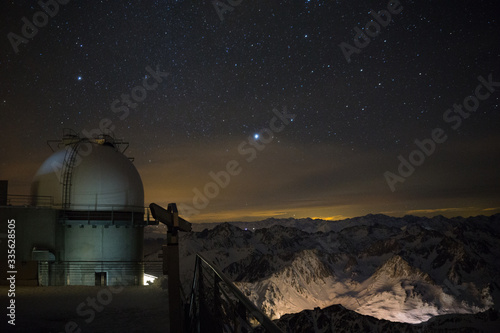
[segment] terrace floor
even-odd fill
[[[0,332],[16,332],[45,333],[50,332],[54,333],[65,332],[165,332],[169,332],[168,305],[168,292],[155,286],[148,286],[112,287],[76,286],[48,287],[16,287],[15,303],[16,307],[15,328],[6,322],[10,319],[7,317],[9,301],[7,286],[0,286],[0,305],[3,310]]]

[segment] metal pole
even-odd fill
[[[184,310],[181,297],[179,269],[179,255],[178,230],[191,231],[191,224],[178,216],[177,208],[175,203],[168,204],[167,210],[153,203],[148,207],[150,207],[153,217],[167,226],[167,246],[163,250],[163,266],[168,276],[170,331],[174,333],[185,331],[182,325]]]
[[[170,332],[183,332],[182,321],[183,309],[180,292],[179,260],[179,250],[177,232],[176,228],[171,228],[175,230],[167,232],[167,241],[166,254],[163,259],[167,261],[168,280],[169,300],[170,326]]]

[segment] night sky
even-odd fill
[[[114,135],[131,143],[126,155],[132,157],[143,180],[147,205],[153,201],[163,206],[172,201],[183,207],[181,213],[191,221],[257,220],[269,217],[303,217],[338,219],[368,214],[444,216],[491,215],[500,211],[500,137],[499,133],[500,65],[500,42],[497,1],[402,1],[391,6],[387,1],[233,1],[221,0],[217,11],[211,1],[75,1],[48,7],[45,18],[37,1],[1,2],[0,110],[0,179],[9,179],[9,194],[28,194],[33,174],[51,152],[45,141],[61,138],[64,128],[90,132],[102,126],[113,129]],[[390,18],[381,11],[379,23],[369,11],[391,10]],[[21,30],[26,21],[30,26],[34,15],[39,28]],[[357,31],[368,34],[354,42]],[[201,199],[197,193],[207,191],[209,198]],[[219,175],[218,186],[212,175]]]

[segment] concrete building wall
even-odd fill
[[[125,226],[105,226],[99,225],[95,226],[89,225],[79,226],[74,225],[64,227],[64,235],[65,249],[63,259],[67,264],[67,279],[65,284],[74,285],[96,285],[96,273],[103,273],[104,279],[101,283],[109,285],[122,284],[133,285],[142,284],[143,274],[143,265],[139,262],[143,261],[143,243],[144,231],[143,227]]]
[[[34,247],[45,249],[55,254],[57,259],[57,249],[61,247],[60,240],[60,231],[56,222],[58,211],[53,209],[46,208],[26,207],[14,207],[4,206],[0,208],[0,217],[1,233],[0,244],[1,251],[6,257],[8,247],[7,236],[8,232],[7,230],[8,220],[15,219],[15,245],[16,267],[17,272],[16,281],[18,285],[36,285],[38,272],[37,262],[32,261],[31,253]],[[0,260],[1,284],[6,284],[7,260]]]
[[[144,269],[142,263],[130,262],[132,263],[108,263],[104,262],[98,263],[66,262],[64,264],[65,275],[63,283],[57,283],[64,285],[86,285],[90,286],[99,285],[143,285],[143,280]],[[55,268],[57,271],[61,271],[60,265],[56,265]]]
[[[144,228],[139,226],[93,225],[63,225],[58,222],[59,211],[54,209],[30,207],[0,207],[0,243],[1,253],[7,254],[7,220],[15,219],[16,266],[17,272],[16,281],[18,285],[94,285],[98,282],[109,285],[123,284],[128,285],[138,285],[143,283],[143,246]],[[32,251],[34,247],[50,251],[55,255],[55,262],[38,262],[32,260]],[[1,284],[6,285],[7,260],[0,260]]]
[[[65,250],[63,260],[68,261],[74,261],[78,260],[89,261],[97,260],[112,261],[116,261],[120,260],[127,261],[141,261],[143,254],[143,228],[130,226],[125,227],[109,226],[104,226],[100,225],[96,226],[89,225],[77,226],[74,225],[70,227],[65,225],[64,232]]]

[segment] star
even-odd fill
[[[384,16],[384,6],[372,8],[341,1],[330,2],[302,0],[291,6],[231,6],[234,10],[225,13],[223,26],[215,9],[202,12],[200,5],[186,6],[175,0],[166,7],[156,0],[150,5],[117,6],[115,2],[101,2],[89,24],[76,24],[82,21],[81,12],[58,10],[51,38],[42,37],[42,23],[38,14],[23,28],[22,16],[34,11],[29,5],[19,12],[11,1],[5,2],[18,14],[8,18],[10,11],[1,11],[16,37],[6,38],[8,53],[1,56],[0,77],[9,84],[0,97],[1,113],[19,121],[14,124],[40,138],[40,164],[45,156],[45,140],[59,138],[62,127],[72,127],[78,134],[105,126],[129,142],[134,154],[127,150],[144,179],[146,193],[162,193],[162,184],[153,180],[151,170],[177,172],[182,179],[203,192],[209,165],[218,161],[220,151],[228,161],[240,156],[251,161],[255,156],[270,168],[266,175],[278,174],[281,180],[264,185],[271,186],[298,178],[307,186],[280,187],[280,197],[321,197],[334,203],[344,190],[350,193],[376,193],[378,203],[387,198],[395,210],[406,205],[403,195],[395,199],[383,175],[385,171],[398,172],[399,154],[407,159],[416,147],[414,141],[428,138],[434,128],[442,128],[448,137],[451,152],[434,152],[440,162],[426,158],[422,171],[404,183],[397,182],[401,192],[410,195],[419,177],[428,181],[419,185],[420,205],[427,205],[426,188],[431,194],[444,183],[437,170],[456,167],[457,161],[467,158],[468,167],[475,165],[482,171],[483,165],[474,154],[466,157],[456,151],[461,144],[472,145],[467,138],[473,135],[475,144],[483,145],[496,135],[494,126],[498,121],[499,95],[481,87],[480,93],[492,93],[480,105],[476,113],[463,121],[460,131],[448,130],[457,118],[441,119],[445,111],[474,92],[479,76],[497,83],[500,77],[495,76],[500,48],[486,41],[494,40],[498,22],[494,14],[494,0],[481,1],[472,12],[425,0],[406,17],[403,13]],[[194,218],[202,220],[215,207],[235,212],[233,204],[223,198],[245,188],[234,200],[234,205],[247,201],[257,210],[253,195],[267,207],[267,202],[284,213],[289,204],[264,199],[259,184],[265,180],[252,171],[253,165],[241,171],[245,182],[230,185]],[[18,163],[33,164],[21,151],[31,151],[30,143],[23,142],[21,147],[10,145],[2,148],[2,166],[11,168],[11,174],[18,174]],[[348,214],[363,214],[368,208],[377,213],[379,208],[362,194]],[[191,178],[189,164],[201,162],[200,148],[207,149],[207,170],[201,170],[199,178]],[[24,125],[18,114],[18,109],[29,110],[28,118],[38,117],[41,110],[47,110],[51,116]],[[500,181],[492,165],[488,172],[480,172],[492,193]],[[454,175],[440,193],[453,193],[453,180],[469,179],[470,185],[477,182],[465,172]],[[0,123],[0,139],[14,135],[19,129]],[[493,141],[488,147],[478,148],[484,156],[499,156]],[[165,161],[181,152],[191,155],[190,160],[176,156],[178,170]],[[340,167],[343,187],[336,183],[329,166]],[[181,186],[171,192],[191,201],[192,193]],[[349,43],[352,62],[347,63],[340,43]],[[138,29],[127,31],[118,28],[123,19]],[[263,142],[269,142],[269,154],[260,154]],[[272,141],[264,128],[280,133]],[[368,41],[361,38],[367,32],[377,36]],[[351,177],[356,180],[356,190],[347,185]],[[257,24],[255,17],[260,17],[270,24]],[[22,34],[35,34],[34,25],[41,32],[32,38]],[[372,22],[371,33],[364,29],[366,22]],[[166,16],[165,9],[183,15]],[[414,33],[415,27],[425,29],[425,34]],[[27,73],[35,73],[26,80],[18,80]],[[464,21],[468,24],[460,26],[447,23]],[[25,169],[29,179],[36,170]],[[311,163],[302,168],[305,155]],[[462,47],[464,40],[470,44],[466,51]],[[444,45],[437,52],[431,45]],[[312,211],[316,204],[299,214]],[[283,166],[294,166],[284,173]],[[442,14],[443,22],[434,22]],[[192,24],[201,18],[204,24]],[[431,7],[432,17],[425,16]],[[169,72],[168,78],[159,74]]]

